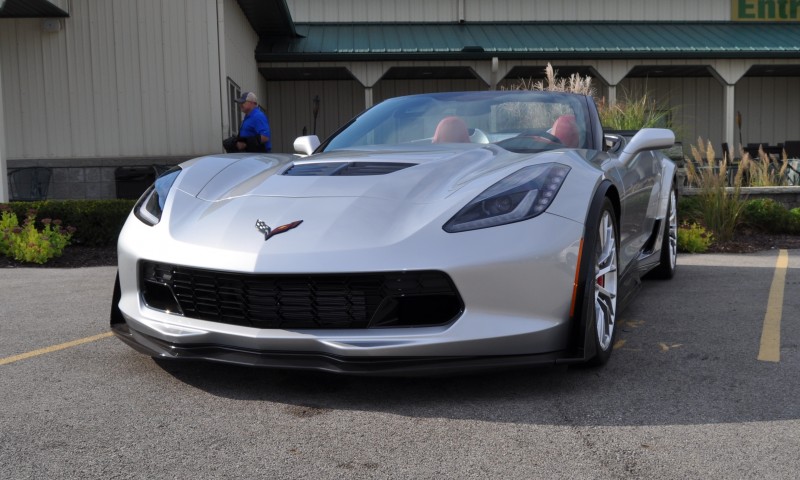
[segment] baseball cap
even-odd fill
[[[252,92],[244,92],[238,99],[234,100],[237,103],[241,104],[249,101],[250,102],[258,103],[257,96]]]

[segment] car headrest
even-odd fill
[[[453,116],[449,116],[442,119],[437,126],[431,143],[468,143],[470,142],[468,129],[466,123],[458,117]]]
[[[574,115],[561,115],[554,123],[552,129],[552,134],[557,137],[565,147],[577,148],[579,145],[579,131],[576,120]]]

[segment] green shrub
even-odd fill
[[[746,201],[743,211],[743,221],[749,226],[758,230],[773,234],[780,233],[790,233],[792,218],[792,214],[781,204],[770,198],[761,198]]]
[[[9,209],[6,205],[0,204],[0,255],[5,256],[10,252],[11,244],[11,236],[14,229],[19,228],[18,219],[15,213]]]
[[[115,244],[122,227],[136,200],[118,199],[116,200],[78,200],[23,202],[14,202],[7,204],[20,218],[24,218],[29,209],[38,210],[38,218],[60,218],[64,224],[73,226],[77,229],[70,242],[74,245],[97,246],[111,246]],[[37,228],[43,228],[42,222],[37,222]]]
[[[713,241],[713,235],[700,225],[695,223],[687,225],[683,225],[678,228],[677,243],[678,250],[682,252],[695,253],[701,253],[706,252]]]
[[[800,234],[800,207],[794,208],[789,211],[789,218],[790,216],[789,225],[789,233],[794,234]]]
[[[75,231],[74,227],[63,228],[61,220],[54,220],[47,218],[41,219],[42,228],[40,232],[35,225],[36,211],[31,209],[27,213],[23,225],[19,226],[17,214],[5,208],[0,215],[0,253],[13,258],[18,261],[42,264],[54,257],[60,256],[69,242],[72,235]]]
[[[681,224],[699,223],[702,218],[702,213],[700,199],[696,196],[682,195],[678,197],[678,222]]]

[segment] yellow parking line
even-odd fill
[[[60,344],[8,357],[0,358],[0,365],[6,365],[18,361],[41,355],[65,349],[113,336],[113,332],[107,332],[105,333],[83,338]]]
[[[764,319],[759,353],[757,358],[761,361],[776,362],[780,362],[780,328],[784,293],[785,279],[788,267],[788,250],[780,250],[776,264],[775,272],[769,294],[767,309]]]

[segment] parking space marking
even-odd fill
[[[780,329],[784,292],[785,280],[788,267],[788,251],[781,249],[776,262],[775,272],[770,290],[766,313],[764,319],[759,353],[757,359],[761,361],[774,362],[780,362]]]
[[[73,347],[87,343],[92,342],[113,336],[113,332],[107,332],[105,333],[83,338],[44,348],[4,358],[0,358],[0,365],[4,365],[37,356]]]

